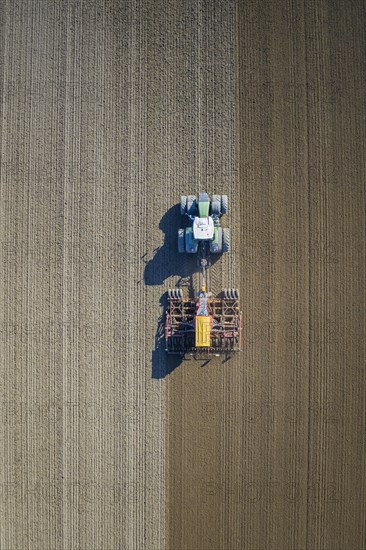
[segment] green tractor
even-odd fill
[[[230,230],[227,228],[222,228],[220,224],[220,217],[228,211],[228,199],[227,195],[212,195],[211,200],[208,193],[198,193],[198,197],[193,195],[185,196],[181,196],[180,207],[180,213],[188,218],[190,224],[185,228],[178,229],[178,252],[192,254],[198,253],[201,258],[201,266],[202,264],[202,258],[208,260],[210,253],[217,254],[229,252],[230,248]]]
[[[207,292],[206,277],[206,269],[211,265],[211,256],[230,251],[230,229],[220,227],[220,217],[228,211],[228,199],[226,195],[213,195],[211,199],[207,193],[199,193],[198,196],[181,196],[180,211],[188,220],[187,227],[178,230],[178,249],[180,253],[197,254],[197,262],[201,270],[200,290],[192,297],[184,296],[182,288],[176,288],[168,290],[168,307],[166,311],[165,334],[167,353],[180,355],[184,357],[186,354],[198,359],[224,354],[227,359],[232,352],[242,351],[242,314],[240,310],[239,291],[235,289],[225,289],[220,296],[214,297],[211,292]]]

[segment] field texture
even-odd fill
[[[366,354],[366,107],[365,6],[361,0],[258,1],[94,0],[3,0],[0,9],[0,171],[1,305],[0,550],[362,550],[366,548],[365,376]],[[227,287],[240,288],[244,321],[244,353],[225,362],[216,358],[208,364],[165,357],[162,325],[167,289],[177,285],[192,294],[200,282],[194,260],[177,256],[176,231],[180,225],[179,196],[200,191],[229,194],[230,210],[222,222],[232,230],[232,252],[213,263],[209,273],[209,289],[216,293]]]

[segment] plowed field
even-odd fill
[[[88,0],[4,0],[0,9],[1,141],[0,205],[1,274],[1,375],[0,548],[7,550],[359,550],[366,549],[365,420],[366,201],[365,6],[361,0],[258,1]],[[177,255],[176,231],[180,226],[179,195],[204,191],[229,195],[229,212],[222,221],[232,232],[232,252],[218,259],[209,270],[209,287],[215,294],[227,286],[240,289],[244,323],[244,351],[226,362],[217,357],[209,363],[171,359],[165,355],[162,328],[167,289],[178,285],[192,294],[199,284],[195,261]]]

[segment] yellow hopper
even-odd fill
[[[195,347],[211,347],[211,336],[212,316],[199,316],[199,315],[195,317]]]

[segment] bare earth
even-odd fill
[[[5,550],[360,550],[366,549],[365,394],[366,334],[366,206],[365,6],[361,0],[258,1],[88,0],[4,0],[0,10],[1,139],[0,220],[2,280],[1,295],[0,549]],[[215,262],[209,273],[210,289],[216,292],[227,286],[240,288],[244,318],[244,351],[239,356],[206,364],[166,358],[161,332],[166,290],[177,284],[192,294],[198,284],[195,262],[176,253],[176,231],[181,222],[177,205],[180,195],[201,190],[229,194],[230,210],[223,222],[232,229],[233,252]]]

